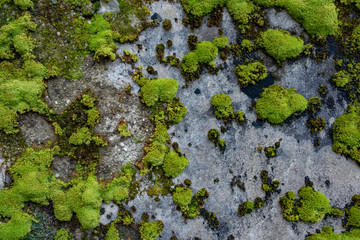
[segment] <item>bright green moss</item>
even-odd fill
[[[224,119],[232,119],[234,114],[233,111],[232,101],[231,97],[225,94],[217,94],[212,97],[211,102],[215,110],[215,114],[217,118]]]
[[[186,55],[185,55],[181,64],[181,67],[184,72],[188,72],[192,73],[198,71],[199,67],[200,67],[199,64],[196,53],[194,52],[190,52]]]
[[[251,18],[254,11],[257,10],[257,6],[254,5],[251,1],[243,0],[227,0],[226,6],[229,12],[235,21],[240,25],[239,27],[241,28],[241,25],[245,25],[248,24]]]
[[[265,32],[261,34],[261,44],[269,55],[280,61],[283,61],[289,58],[294,58],[298,56],[305,48],[303,40],[299,37],[294,37],[290,35],[290,33],[284,30],[277,30],[269,29]]]
[[[239,204],[238,211],[239,215],[241,216],[245,216],[246,214],[250,214],[254,209],[254,203],[250,201],[247,201],[243,202],[240,206]]]
[[[301,95],[296,93],[296,90],[292,88],[288,90],[280,85],[275,84],[265,89],[261,94],[256,104],[256,112],[259,119],[267,120],[271,123],[275,124],[279,124],[295,113],[302,112],[307,108],[307,100]]]
[[[168,146],[167,148],[166,143],[168,141],[169,137],[165,123],[161,121],[160,121],[156,123],[155,131],[152,136],[150,140],[151,142],[149,146],[145,148],[146,154],[144,158],[143,157],[143,162],[150,166],[159,166],[163,164],[165,155],[168,150]]]
[[[6,223],[0,222],[0,239],[5,240],[15,240],[22,239],[25,235],[31,231],[32,220],[36,220],[30,215],[19,211],[18,212],[14,212],[10,220]]]
[[[260,62],[256,62],[246,65],[238,65],[234,70],[235,74],[237,77],[239,81],[240,87],[244,88],[250,85],[253,85],[267,77],[267,70],[265,66]]]
[[[120,240],[119,233],[114,222],[112,222],[106,234],[106,236],[105,240]]]
[[[73,240],[73,236],[72,233],[71,233],[67,230],[64,228],[62,228],[58,231],[57,232],[55,238],[55,240]]]
[[[253,2],[261,6],[268,7],[276,6],[285,8],[294,19],[300,22],[309,34],[321,38],[325,38],[330,35],[336,35],[338,28],[338,16],[336,7],[333,0],[267,0],[253,0]]]
[[[171,152],[166,153],[164,160],[163,169],[165,173],[165,176],[174,178],[181,174],[185,168],[189,163],[189,162],[184,155],[180,156],[177,152],[173,151],[169,151]]]
[[[144,240],[155,240],[161,233],[163,229],[164,225],[162,221],[158,220],[157,221],[151,222],[141,222],[139,223],[140,227],[139,230],[141,235],[141,239]]]
[[[194,52],[196,54],[198,62],[201,63],[208,63],[212,61],[217,57],[218,53],[218,48],[211,42],[205,41],[203,41],[198,43]]]
[[[329,226],[324,226],[320,232],[320,233],[313,234],[307,237],[306,236],[306,240],[354,240],[359,238],[360,234],[360,229],[354,229],[350,231],[342,233],[335,233],[333,232],[333,228]]]
[[[340,153],[353,159],[358,162],[360,162],[360,155],[358,151],[360,144],[360,123],[359,108],[351,104],[346,111],[344,115],[339,116],[335,121],[333,128],[333,144],[332,148],[334,152]]]
[[[17,122],[18,116],[16,112],[11,110],[10,108],[0,103],[0,119],[2,119],[2,121],[0,123],[0,130],[1,130],[8,134],[12,134],[18,132],[18,129],[16,128],[18,124]]]
[[[96,99],[90,95],[86,93],[81,97],[81,98],[80,102],[85,106],[91,108],[95,107],[95,103]]]
[[[241,111],[239,111],[235,113],[234,116],[236,122],[240,124],[244,124],[246,122],[245,113]]]
[[[344,226],[348,228],[349,227],[356,228],[360,228],[360,195],[354,195],[352,198],[352,202],[350,206],[345,210],[346,216],[344,223]]]
[[[117,129],[119,132],[120,136],[124,137],[128,137],[131,136],[131,132],[132,131],[128,130],[128,126],[125,122],[124,124],[119,125]]]
[[[175,124],[181,122],[186,114],[187,112],[187,108],[181,103],[179,98],[174,98],[167,106],[166,113],[168,116],[168,121]]]
[[[152,80],[144,85],[141,89],[140,96],[141,94],[142,100],[147,106],[152,106],[159,102],[170,102],[175,96],[177,92],[178,88],[178,82],[174,79],[168,78],[164,78],[162,79],[156,79]]]
[[[318,97],[311,97],[308,101],[308,110],[310,114],[315,114],[319,111],[321,110],[321,104],[322,106],[321,99]]]
[[[295,199],[295,193],[291,192],[287,192],[285,196],[281,197],[279,202],[283,211],[283,217],[289,221],[296,221],[301,220],[303,221],[315,223],[319,221],[327,214],[338,216],[342,216],[342,211],[338,209],[334,209],[330,206],[329,201],[325,196],[325,195],[320,192],[315,191],[312,187],[308,186],[300,188],[298,192],[300,199],[298,200]]]
[[[212,42],[216,47],[221,48],[226,48],[224,47],[228,46],[229,41],[227,37],[223,36],[218,36],[220,37],[214,37]]]
[[[99,122],[101,117],[100,118],[100,114],[99,112],[96,108],[92,108],[88,110],[86,110],[87,118],[87,124],[89,127],[93,127]]]
[[[192,198],[192,194],[193,194],[191,189],[182,187],[177,187],[173,195],[173,199],[176,204],[178,204],[182,211],[185,211],[189,210],[189,206],[188,206],[191,202]]]
[[[216,129],[210,129],[208,132],[208,139],[213,142],[217,144],[219,140],[220,134],[220,132]]]
[[[84,127],[77,129],[77,131],[72,134],[69,139],[69,144],[71,144],[77,146],[85,144],[86,145],[94,144],[100,146],[105,146],[106,144],[100,137],[94,136],[93,135],[87,127]]]
[[[342,70],[336,73],[332,76],[334,82],[337,87],[343,87],[352,80],[353,76],[346,71]]]
[[[222,5],[227,1],[225,0],[181,0],[181,2],[186,13],[189,13],[195,16],[200,17],[206,16],[208,14],[215,8]]]

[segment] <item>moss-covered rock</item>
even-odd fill
[[[260,62],[257,61],[246,65],[238,65],[234,70],[235,74],[237,77],[239,81],[240,87],[244,88],[250,85],[253,85],[267,77],[267,70],[265,66]]]
[[[144,240],[155,240],[161,233],[163,229],[164,225],[162,221],[158,220],[157,221],[151,222],[143,222],[137,223],[140,225],[139,232],[140,230],[141,239]]]
[[[295,37],[290,35],[290,33],[284,30],[279,30],[269,29],[261,34],[261,44],[268,54],[279,61],[283,61],[289,58],[294,58],[298,56],[305,48],[303,40],[299,37]]]
[[[279,124],[295,113],[303,112],[307,107],[307,100],[301,95],[296,93],[296,90],[292,88],[288,90],[280,85],[275,84],[263,90],[256,104],[256,112],[259,119],[267,120],[271,123],[275,124]]]

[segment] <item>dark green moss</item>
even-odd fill
[[[238,65],[234,70],[235,74],[237,77],[239,81],[240,87],[244,88],[250,85],[253,85],[267,77],[267,70],[265,66],[260,62],[254,62],[247,65]]]
[[[220,135],[220,132],[216,129],[210,129],[208,132],[208,139],[216,144],[218,143]]]
[[[171,40],[167,40],[166,44],[167,42],[167,47],[170,48],[172,47],[173,43]]]
[[[238,208],[238,212],[240,216],[245,216],[246,214],[250,214],[254,209],[254,203],[250,201],[246,201],[241,204],[240,204]]]
[[[320,132],[325,129],[326,125],[326,121],[322,118],[320,117],[312,118],[314,117],[309,117],[306,124],[309,129],[311,130],[311,133],[316,133]]]
[[[162,23],[163,28],[168,31],[172,28],[172,24],[170,20],[169,19],[165,19]]]
[[[256,197],[254,201],[254,207],[255,209],[260,208],[261,208],[265,205],[265,201],[260,197]]]
[[[156,73],[153,67],[152,66],[148,66],[147,68],[147,72],[150,74],[155,74]]]
[[[311,97],[308,101],[308,110],[310,114],[315,114],[319,111],[321,110],[321,104],[322,106],[321,99],[318,97]]]
[[[166,62],[166,59],[164,57],[165,45],[163,44],[158,44],[156,47],[156,52],[157,52],[156,56],[159,61],[162,62]]]

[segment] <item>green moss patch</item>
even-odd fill
[[[169,151],[165,156],[164,161],[163,168],[165,175],[165,176],[174,178],[181,174],[185,168],[189,163],[185,156],[181,155],[174,151]]]
[[[359,108],[351,104],[346,111],[344,115],[339,116],[335,121],[333,128],[333,144],[332,148],[334,152],[339,153],[349,157],[360,163],[360,154],[358,149],[360,146],[360,115]]]
[[[179,98],[174,98],[168,105],[166,109],[166,113],[168,116],[168,121],[173,124],[174,124],[178,123],[182,121],[187,112],[187,108],[181,103]]]
[[[298,56],[304,49],[305,51],[305,46],[303,40],[299,37],[295,37],[290,35],[290,33],[284,30],[278,30],[268,29],[267,31],[261,34],[261,44],[268,54],[277,60],[283,61],[289,58],[294,58]]]
[[[306,237],[306,240],[353,240],[358,238],[360,234],[360,229],[354,229],[350,231],[342,233],[335,233],[333,232],[333,228],[329,226],[324,226],[320,232],[315,234],[309,235],[311,236]]]
[[[141,239],[144,240],[155,240],[161,233],[163,229],[164,225],[161,220],[156,220],[158,221],[150,222],[142,222],[138,223],[140,226],[139,230],[141,235]]]
[[[265,66],[260,62],[256,62],[250,63],[246,65],[238,65],[234,70],[235,74],[237,77],[239,81],[240,87],[244,88],[250,85],[253,85],[267,77],[267,70]]]
[[[307,107],[307,100],[301,95],[296,93],[296,90],[292,88],[288,90],[280,85],[275,84],[263,90],[256,104],[256,111],[258,118],[263,120],[267,120],[271,123],[275,124],[279,124],[295,113],[303,112]]]
[[[352,197],[352,201],[345,211],[346,216],[344,222],[344,226],[348,228],[348,227],[355,228],[360,228],[360,195],[358,194],[357,194]]]
[[[286,192],[285,196],[281,197],[279,202],[282,209],[284,218],[289,221],[296,221],[301,220],[303,221],[315,223],[319,221],[327,214],[337,216],[342,216],[343,214],[341,210],[330,207],[329,200],[325,196],[325,195],[320,192],[315,191],[311,186],[306,186],[299,189],[298,193],[299,195],[299,200],[295,199],[295,192]]]
[[[169,78],[164,78],[162,79],[156,79],[152,80],[147,83],[142,87],[139,95],[142,97],[142,101],[148,106],[154,106],[156,103],[161,102],[170,102],[175,96],[177,92],[178,88],[178,83],[176,80]]]

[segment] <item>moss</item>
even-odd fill
[[[218,143],[220,135],[220,132],[216,129],[210,129],[208,132],[208,139],[216,144]]]
[[[311,97],[308,101],[308,110],[310,114],[315,114],[319,111],[321,110],[321,104],[322,106],[321,99],[318,97]]]
[[[212,41],[212,42],[216,47],[221,48],[226,48],[224,47],[228,46],[229,41],[227,37],[223,36],[218,36],[220,37],[214,37]]]
[[[254,207],[255,209],[260,208],[261,208],[265,205],[265,201],[260,197],[256,197],[254,201]]]
[[[230,120],[234,117],[232,102],[232,101],[231,97],[225,94],[217,94],[212,97],[211,102],[215,110],[215,113],[216,117],[222,119],[227,120],[231,119]]]
[[[229,0],[227,1],[226,2],[226,8],[227,6],[229,12],[238,25],[238,27],[242,30],[248,29],[244,27],[251,21],[251,19],[255,16],[254,12],[259,8],[250,1],[242,0]]]
[[[141,88],[140,95],[142,97],[142,101],[148,106],[152,106],[159,102],[170,102],[175,96],[177,92],[178,88],[178,83],[176,80],[169,78],[165,78],[161,79],[156,79],[152,80],[147,83]]]
[[[166,113],[168,116],[168,120],[169,122],[174,124],[178,123],[182,121],[187,112],[187,108],[181,103],[179,98],[174,98],[168,105],[166,109]]]
[[[200,213],[201,210],[203,209],[202,206],[207,198],[209,197],[209,195],[208,191],[204,188],[202,189],[201,189],[192,197],[191,202],[188,207],[188,210],[185,212],[184,213],[187,218],[193,218],[197,217]]]
[[[239,111],[235,113],[234,116],[236,122],[240,124],[245,124],[246,120],[245,115],[245,113],[241,111]]]
[[[150,74],[155,74],[156,73],[155,69],[151,66],[148,66],[147,68],[147,72]]]
[[[165,173],[165,176],[174,178],[181,174],[185,168],[189,163],[185,156],[179,156],[179,154],[174,151],[169,151],[171,152],[166,153],[164,160],[163,168]]]
[[[284,30],[277,30],[269,29],[265,32],[261,34],[261,44],[268,54],[277,60],[283,61],[289,58],[294,58],[298,56],[305,48],[303,40],[299,37],[294,37],[290,35],[290,33]]]
[[[262,189],[266,192],[266,196],[270,197],[271,195],[271,193],[275,192],[280,193],[281,190],[279,189],[280,183],[278,180],[274,180],[274,181],[269,177],[268,172],[269,171],[263,170],[260,175],[262,182]]]
[[[312,118],[314,117],[309,117],[307,121],[307,126],[311,131],[311,133],[316,133],[320,132],[325,129],[326,125],[326,121],[322,118],[320,117]]]
[[[165,19],[162,24],[163,28],[168,31],[172,28],[172,25],[171,20],[167,19]]]
[[[192,14],[193,15],[197,17],[203,17],[210,13],[215,8],[222,5],[227,1],[223,0],[209,0],[211,1],[205,0],[198,1],[194,0],[181,0],[181,2],[186,13]]]
[[[193,184],[192,183],[190,179],[185,179],[184,182],[185,185],[189,187]]]
[[[128,63],[134,63],[138,61],[140,59],[135,55],[137,54],[133,54],[131,51],[127,50],[123,50],[124,56],[122,57],[121,58],[122,61]]]
[[[279,124],[295,113],[303,112],[307,107],[307,100],[301,95],[296,93],[296,90],[292,88],[287,90],[283,87],[279,85],[273,85],[263,90],[256,104],[256,112],[259,119],[267,120],[271,123],[275,124]]]
[[[349,207],[345,210],[346,216],[344,223],[344,226],[348,228],[350,227],[353,228],[360,228],[360,195],[354,195],[352,198],[352,202]]]
[[[323,226],[322,230],[318,233],[314,234],[309,235],[311,236],[306,237],[306,240],[350,240],[357,239],[360,234],[360,230],[358,229],[354,229],[350,231],[341,233],[335,233],[333,232],[333,228],[329,226]]]
[[[346,111],[344,115],[339,116],[335,121],[333,128],[333,144],[332,148],[334,152],[340,153],[353,159],[358,162],[360,162],[360,155],[358,151],[360,144],[360,123],[359,108],[351,104]]]
[[[318,90],[319,94],[321,97],[325,97],[327,94],[327,87],[325,85],[321,84],[320,86],[319,84]]]
[[[178,204],[182,211],[188,211],[189,209],[189,205],[191,202],[192,198],[192,194],[193,194],[191,189],[182,187],[177,187],[173,195],[173,199],[176,204]]]
[[[156,53],[157,53],[156,55],[157,59],[161,62],[166,62],[166,59],[164,57],[165,45],[163,44],[158,44],[156,47]]]
[[[58,231],[57,232],[55,238],[55,240],[72,240],[73,238],[73,234],[69,232],[69,231],[64,228],[62,228]]]
[[[173,42],[171,40],[167,40],[167,42],[166,43],[168,48],[171,48],[173,46]]]
[[[269,158],[276,157],[277,155],[277,148],[273,147],[265,147],[265,155]]]
[[[240,204],[238,208],[238,212],[240,216],[245,216],[246,214],[250,214],[254,209],[254,203],[250,201],[246,201],[241,204]]]
[[[131,132],[132,131],[128,130],[128,124],[126,123],[121,123],[123,124],[119,124],[117,128],[117,129],[119,132],[120,136],[124,137],[128,137],[131,136]]]
[[[244,50],[249,53],[253,51],[254,49],[255,51],[256,46],[249,40],[246,39],[242,41],[241,44],[242,50]]]
[[[151,222],[141,222],[139,223],[140,227],[139,230],[141,235],[141,239],[144,240],[155,240],[161,233],[163,229],[164,225],[162,221],[158,220],[157,221]]]
[[[105,240],[120,240],[119,233],[114,222],[112,222],[106,234]]]
[[[189,35],[187,41],[188,47],[190,51],[192,51],[196,49],[196,44],[197,46],[198,39],[196,35]]]
[[[235,74],[237,77],[239,81],[240,87],[244,88],[250,85],[253,85],[267,77],[267,70],[265,66],[260,62],[255,62],[245,65],[238,65],[234,70]]]
[[[296,221],[301,220],[303,221],[315,223],[319,221],[327,214],[339,216],[339,211],[330,207],[329,200],[322,193],[315,191],[311,186],[306,186],[299,189],[298,193],[300,198],[299,200],[295,200],[295,193],[291,192],[287,192],[285,196],[281,197],[279,202],[283,211],[283,217],[289,221]]]
[[[353,76],[346,71],[342,70],[338,72],[337,71],[334,75],[333,73],[332,79],[336,86],[342,88],[340,87],[345,87],[345,85],[349,83],[352,80]]]

